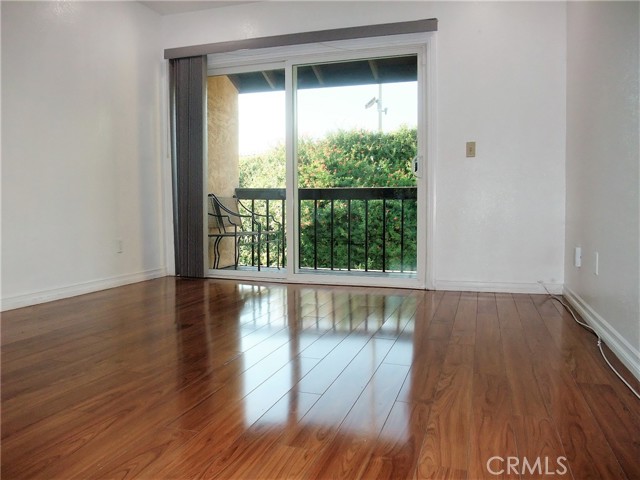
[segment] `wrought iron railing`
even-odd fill
[[[270,230],[273,226],[270,222],[277,222],[283,230],[281,237],[282,242],[280,252],[281,258],[275,260],[276,266],[282,266],[286,265],[286,237],[285,232],[286,224],[285,220],[286,216],[286,189],[282,188],[236,188],[235,193],[236,197],[248,208],[252,211],[261,213],[266,216],[266,230]],[[269,266],[274,265],[272,248],[267,244],[265,252],[257,252],[252,245],[251,252],[240,258],[244,265],[256,266],[258,254],[267,257],[260,260],[263,265]],[[255,230],[255,225],[251,225],[252,230]]]
[[[302,269],[353,271],[416,272],[416,245],[417,227],[416,223],[417,187],[377,187],[373,188],[304,188],[298,190],[298,203],[299,213],[298,224],[299,264]],[[274,217],[279,224],[286,225],[286,190],[279,188],[238,188],[235,195],[251,209]],[[246,265],[257,265],[257,252],[251,252],[251,258],[246,258]],[[272,251],[264,252],[263,264],[269,265],[272,260]],[[284,234],[281,251],[286,252],[286,242]]]

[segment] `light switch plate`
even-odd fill
[[[476,144],[475,140],[470,142],[466,142],[466,157],[475,157],[476,155]]]

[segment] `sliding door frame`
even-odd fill
[[[210,55],[208,59],[208,75],[221,75],[264,68],[285,68],[287,185],[286,216],[287,228],[287,271],[258,273],[244,271],[208,270],[209,277],[253,280],[284,281],[290,283],[306,283],[424,289],[434,288],[435,257],[434,252],[435,209],[436,107],[436,79],[435,32],[422,33],[368,38],[257,50],[253,52],[239,51],[238,55],[228,54]],[[402,278],[389,274],[304,273],[299,271],[297,243],[298,228],[296,220],[298,214],[297,199],[296,130],[293,69],[296,65],[340,61],[362,58],[384,57],[417,54],[418,68],[418,153],[421,174],[418,178],[418,244],[417,273],[415,278]]]

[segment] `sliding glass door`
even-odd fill
[[[417,201],[418,184],[414,166],[418,151],[418,87],[417,54],[399,56],[363,58],[299,65],[294,68],[296,134],[295,141],[295,167],[297,171],[298,272],[309,273],[407,278],[415,278],[417,273],[417,234],[418,230]]]
[[[344,284],[423,287],[425,282],[426,244],[426,182],[421,172],[424,147],[424,74],[421,69],[423,50],[419,46],[373,51],[300,56],[303,60],[284,60],[278,63],[233,66],[211,72],[208,81],[208,143],[207,186],[209,275],[216,276]]]
[[[285,111],[285,69],[267,66],[257,69],[245,69],[208,77],[207,111],[208,121],[207,201],[208,221],[207,227],[209,268],[216,273],[243,272],[248,275],[281,274],[286,266],[285,149],[286,116]]]

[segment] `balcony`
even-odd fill
[[[396,273],[416,275],[416,229],[417,187],[378,187],[374,188],[299,188],[299,215],[298,222],[299,264],[301,271]],[[282,225],[286,225],[286,190],[282,188],[236,188],[235,195],[242,203],[252,210],[271,217]],[[244,269],[257,268],[258,264],[268,267],[276,267],[278,262],[274,247],[266,244],[260,253],[253,246],[241,252],[239,266]],[[286,239],[283,234],[281,252],[286,252]],[[287,264],[286,254],[280,261],[280,266]],[[267,230],[273,225],[266,224]]]

